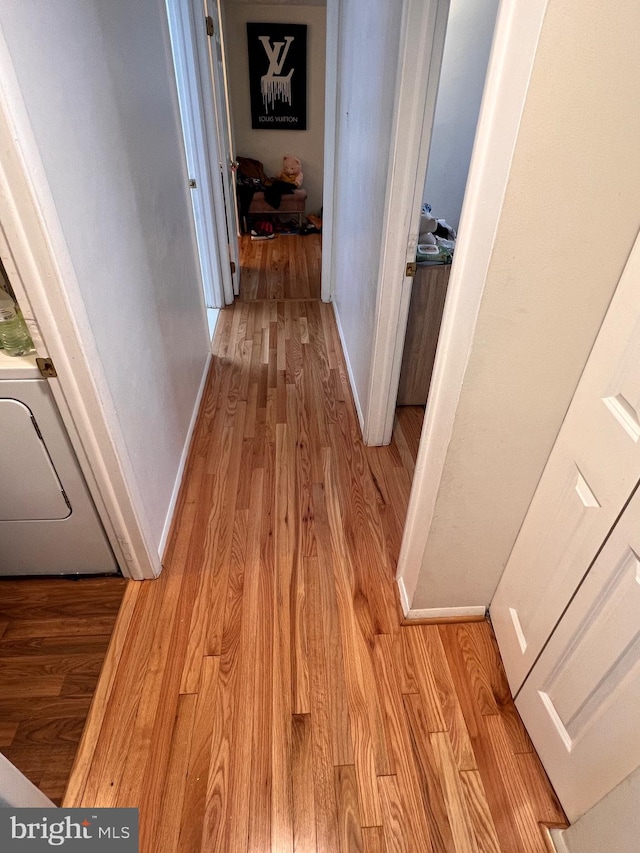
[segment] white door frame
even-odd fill
[[[387,445],[391,440],[411,291],[412,278],[406,275],[406,264],[415,260],[418,239],[419,223],[449,8],[449,0],[407,0],[403,3],[400,47],[390,151],[391,155],[387,183],[381,257],[367,409],[364,413],[363,436],[366,445]]]
[[[239,224],[236,198],[235,175],[235,152],[233,128],[229,106],[229,99],[224,42],[222,9],[220,0],[200,0],[199,4],[205,14],[212,18],[214,31],[211,37],[206,36],[204,27],[198,28],[196,45],[199,53],[201,74],[204,78],[203,83],[205,114],[208,127],[212,127],[216,138],[216,150],[219,154],[218,162],[225,209],[225,219],[227,235],[225,250],[220,252],[221,264],[226,264],[231,270],[231,279],[234,296],[240,294]],[[219,44],[221,63],[221,68],[218,67],[216,40]],[[208,93],[210,89],[211,93],[210,99]]]
[[[336,172],[335,154],[339,127],[338,81],[337,76],[339,57],[339,22],[340,0],[327,0],[326,7],[325,89],[325,114],[324,141],[322,235],[321,300],[327,303],[332,300],[335,279],[334,246],[335,237],[334,230],[334,207],[338,176]]]
[[[0,216],[1,228],[0,253],[40,355],[52,358],[59,374],[49,384],[113,551],[124,575],[134,579],[153,578],[161,572],[161,563],[144,514],[144,503],[135,486],[135,478],[107,384],[68,250],[7,46],[0,30]]]
[[[496,27],[462,212],[461,220],[421,438],[397,571],[401,601],[405,614],[416,618],[431,615],[430,611],[411,612],[411,605],[428,537],[471,346],[498,224],[540,34],[548,0],[502,0],[498,11]],[[388,397],[387,419],[395,403],[395,396]],[[396,344],[402,352],[399,333]]]
[[[213,90],[208,55],[202,43],[206,39],[204,4],[198,0],[165,0],[174,65],[189,178],[195,180],[197,186],[191,190],[199,254],[207,309],[218,309],[234,301],[233,285],[229,263],[225,204],[219,167],[220,159],[213,107]]]

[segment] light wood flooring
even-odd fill
[[[562,822],[561,812],[511,700],[489,624],[401,625],[393,578],[409,491],[412,450],[410,422],[389,447],[367,449],[362,444],[331,307],[313,300],[271,301],[240,301],[221,312],[212,368],[196,430],[163,573],[156,581],[129,584],[67,792],[65,806],[136,806],[140,808],[141,852],[224,853],[425,853],[429,851],[544,852],[539,822]]]
[[[55,578],[38,579],[0,580],[0,751],[55,803],[59,804],[66,788],[78,746],[126,585],[126,580],[115,578],[84,578],[77,581]]]
[[[249,235],[240,235],[240,262],[241,266],[240,287],[240,300],[283,299],[320,299],[321,234],[311,234],[306,236],[294,235],[278,235],[272,240],[252,241]]]

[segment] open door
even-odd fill
[[[208,54],[212,81],[217,141],[220,158],[220,170],[225,206],[230,268],[234,294],[238,296],[240,271],[238,235],[239,231],[236,198],[235,172],[236,166],[235,148],[229,106],[222,17],[221,0],[205,0],[204,4],[209,42]]]

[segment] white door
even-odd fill
[[[167,13],[178,95],[192,205],[206,309],[219,309],[232,298],[230,277],[228,283],[229,299],[225,291],[225,281],[221,265],[221,252],[217,243],[222,239],[226,258],[226,229],[219,230],[217,221],[215,174],[211,173],[209,145],[203,105],[204,99],[200,78],[198,52],[196,46],[196,27],[203,29],[205,24],[201,16],[196,22],[192,5],[181,0],[166,0]],[[222,191],[220,186],[218,193],[221,197]]]
[[[239,232],[236,197],[235,169],[236,163],[234,139],[228,97],[228,90],[223,35],[221,0],[205,0],[205,11],[209,28],[209,58],[213,88],[217,138],[220,157],[220,169],[223,187],[228,237],[229,257],[234,293],[238,296],[240,271],[238,236]]]
[[[640,243],[637,239],[545,469],[491,605],[491,615],[512,691],[517,693],[640,478]]]
[[[91,574],[116,573],[118,568],[46,380],[41,378],[21,380],[0,379],[0,576],[64,574]]]
[[[570,821],[574,821],[604,796],[640,764],[640,570],[640,492],[635,493],[525,683],[516,701],[517,706]]]

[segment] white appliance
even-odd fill
[[[40,374],[34,357],[8,357],[0,349],[0,576],[118,573],[117,565],[46,380]]]

